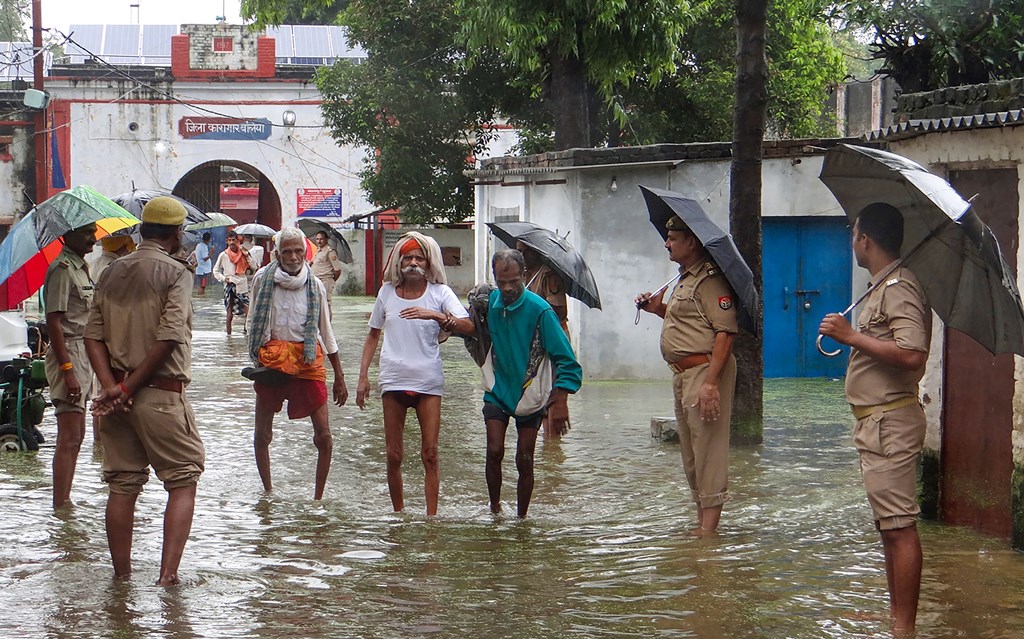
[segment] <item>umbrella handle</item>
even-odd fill
[[[819,352],[823,355],[827,357],[835,357],[841,354],[841,349],[837,349],[831,352],[825,351],[822,346],[822,342],[825,336],[819,333],[816,340],[816,346]]]

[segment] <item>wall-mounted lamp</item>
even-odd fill
[[[618,187],[617,182],[615,177],[613,176],[610,183],[609,188],[609,190],[613,193],[617,191]]]
[[[282,117],[282,123],[286,126],[290,127],[296,125],[296,113],[292,110],[288,109],[283,112]]]

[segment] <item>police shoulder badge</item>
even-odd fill
[[[719,297],[718,302],[719,307],[723,310],[728,310],[732,307],[733,303],[731,297],[723,296],[724,297]]]

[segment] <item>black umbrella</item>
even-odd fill
[[[751,270],[740,254],[731,236],[715,224],[696,201],[676,192],[641,186],[641,190],[648,208],[650,220],[663,238],[667,238],[666,224],[671,217],[678,216],[694,234],[723,273],[738,297],[738,322],[751,333],[756,334],[755,318],[760,310],[760,301]]]
[[[185,226],[209,221],[211,217],[190,202],[169,192],[153,189],[136,189],[131,190],[112,198],[112,200],[137,218],[142,219],[142,210],[147,202],[157,197],[170,197],[179,201],[184,205],[186,212]],[[200,240],[201,232],[193,231],[184,231],[182,240],[183,252],[188,253]],[[126,234],[131,235],[136,244],[142,243],[137,226],[117,235]]]
[[[514,247],[519,240],[538,253],[549,267],[559,275],[566,287],[566,293],[591,308],[601,308],[599,292],[591,271],[582,257],[565,239],[554,232],[529,222],[486,223],[494,234],[507,245]]]
[[[965,200],[943,179],[904,157],[885,151],[842,144],[827,152],[819,177],[832,192],[851,220],[868,204],[881,201],[899,209],[904,219],[903,257],[896,265],[906,265],[921,282],[930,305],[947,326],[966,333],[994,354],[1011,352],[1024,355],[1024,312],[1014,276],[1002,256],[996,238]],[[855,302],[843,314],[853,309]]]
[[[308,237],[312,239],[319,232],[323,232],[327,234],[329,246],[335,250],[340,261],[344,263],[350,264],[354,263],[354,256],[348,243],[341,233],[335,228],[329,224],[320,220],[304,218],[297,219],[297,227]]]

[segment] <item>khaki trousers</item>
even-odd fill
[[[673,383],[677,428],[684,470],[693,501],[702,509],[720,506],[731,498],[728,489],[728,468],[730,425],[736,376],[736,359],[731,354],[720,376],[720,417],[712,423],[701,418],[698,402],[700,388],[706,377],[709,364],[700,365],[673,376]]]

